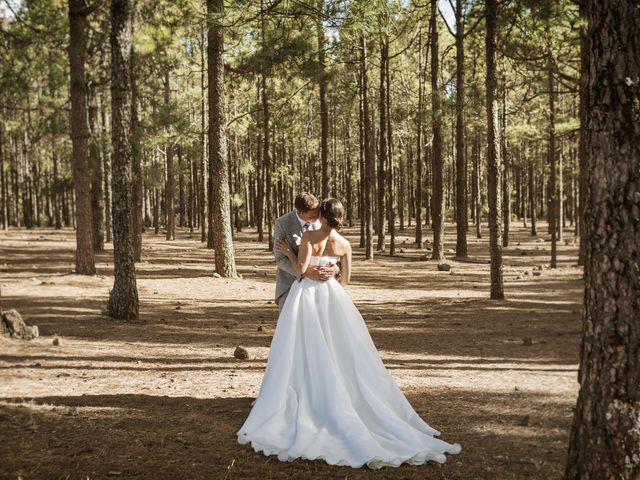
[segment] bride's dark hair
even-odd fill
[[[334,229],[339,230],[342,226],[342,220],[344,213],[344,208],[342,204],[338,199],[332,198],[328,198],[322,201],[320,212],[322,216],[327,220],[327,224]]]

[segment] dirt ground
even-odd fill
[[[330,466],[320,461],[280,462],[236,443],[236,432],[244,421],[258,391],[278,313],[273,301],[275,264],[265,244],[256,242],[254,230],[236,234],[236,258],[242,279],[229,280],[212,277],[212,252],[200,245],[198,233],[180,232],[175,242],[145,232],[142,262],[137,265],[141,323],[122,323],[103,315],[112,283],[112,246],[97,256],[98,276],[86,277],[72,274],[75,242],[72,230],[0,231],[0,277],[3,309],[17,308],[29,325],[38,325],[41,336],[29,342],[0,338],[0,479],[365,479],[554,479],[562,476],[573,408],[577,393],[577,369],[581,322],[582,272],[576,265],[577,248],[570,233],[559,247],[559,269],[548,270],[550,244],[542,233],[533,239],[524,228],[512,225],[511,245],[504,250],[506,301],[489,301],[488,231],[477,241],[474,231],[469,234],[470,263],[450,260],[451,272],[438,272],[434,261],[420,261],[421,252],[410,246],[411,229],[399,233],[397,257],[379,255],[373,262],[364,262],[361,249],[355,248],[353,283],[347,289],[362,313],[383,360],[418,413],[448,441],[462,444],[462,452],[444,463],[374,470]],[[447,225],[446,252],[454,257],[455,227]],[[249,349],[250,360],[234,360],[233,351],[240,344]],[[357,248],[357,230],[346,231]]]

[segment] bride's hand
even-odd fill
[[[279,252],[290,258],[293,254],[293,251],[286,240],[282,239],[278,239],[277,241],[276,239],[275,249]]]

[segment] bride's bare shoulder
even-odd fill
[[[338,233],[338,232],[334,231],[334,240],[336,243],[338,245],[343,249],[345,254],[351,250],[350,242],[345,238],[345,237]]]

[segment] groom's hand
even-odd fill
[[[315,281],[325,282],[332,278],[333,276],[331,267],[327,267],[313,266],[315,267],[310,267],[305,271],[304,276],[309,278]]]
[[[338,274],[340,273],[340,269],[339,265],[335,264],[329,264],[324,267],[324,269],[328,276],[329,274],[329,278],[333,278],[334,277]]]

